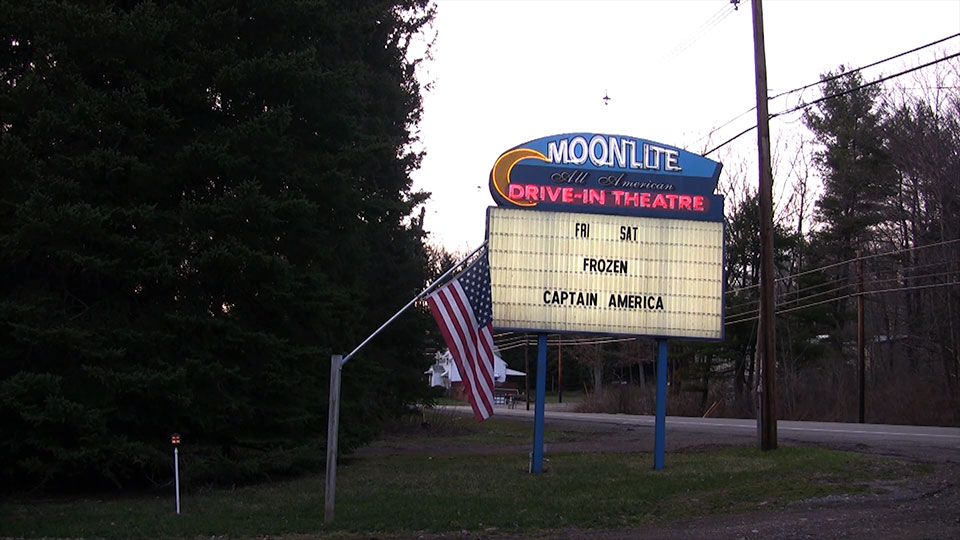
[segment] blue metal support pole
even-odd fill
[[[535,410],[534,443],[531,467],[531,472],[540,474],[543,470],[543,465],[545,390],[546,368],[547,334],[542,333],[538,335],[538,350],[536,384],[536,401]]]
[[[654,469],[660,470],[664,467],[665,449],[665,425],[667,390],[667,363],[668,341],[662,338],[657,340],[658,349],[657,364],[657,382],[655,430]]]

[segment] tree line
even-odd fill
[[[421,289],[429,274],[431,256],[414,211],[428,196],[412,189],[410,175],[423,155],[410,149],[423,106],[415,59],[407,56],[411,39],[430,25],[435,10],[426,0],[225,2],[69,1],[4,1],[0,45],[0,246],[0,484],[7,490],[77,490],[159,486],[170,481],[170,433],[181,434],[184,472],[194,482],[239,482],[322,467],[330,356],[347,352]],[[424,343],[431,340],[429,318],[419,311],[401,319],[352,363],[343,384],[341,444],[347,450],[369,439],[383,420],[423,398]]]

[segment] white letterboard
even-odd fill
[[[492,207],[488,209],[487,225],[494,327],[500,329],[638,335],[711,339],[723,339],[723,224],[718,222],[529,210]]]

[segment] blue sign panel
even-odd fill
[[[715,193],[722,164],[701,156],[664,144],[628,136],[584,133],[571,133],[540,138],[517,146],[505,152],[497,159],[490,173],[490,191],[498,206],[553,211],[567,211],[723,222],[723,197]]]

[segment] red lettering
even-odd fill
[[[507,189],[507,197],[512,200],[545,201],[567,203],[598,204],[606,207],[608,190],[600,189],[553,186],[542,186],[534,184],[508,184]],[[616,206],[629,206],[633,207],[707,212],[709,200],[704,196],[668,193],[637,192],[620,190],[609,190],[613,199],[609,203]]]

